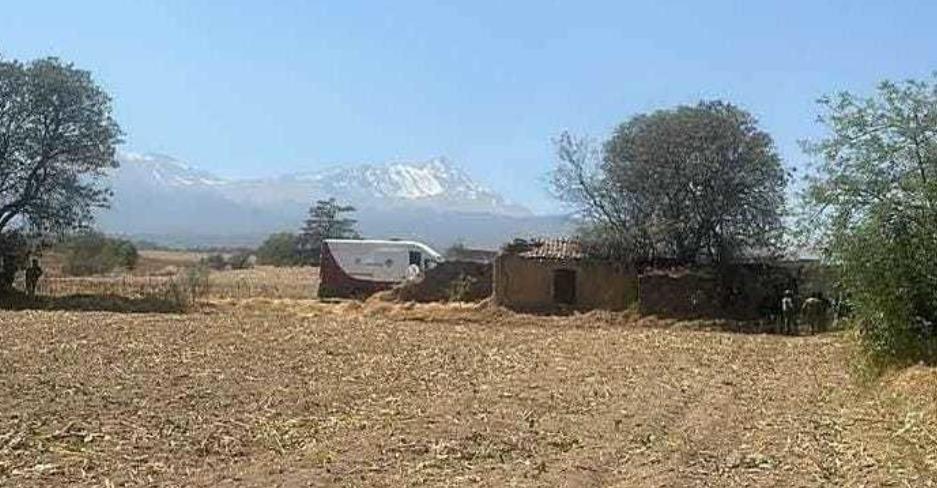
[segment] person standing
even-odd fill
[[[35,296],[37,285],[43,273],[42,269],[37,258],[33,258],[30,265],[25,272],[25,282],[27,294],[31,297]]]
[[[802,316],[809,326],[811,335],[825,330],[829,307],[829,303],[821,292],[819,292],[804,301],[802,308]]]
[[[784,295],[781,301],[782,323],[782,333],[789,334],[794,334],[796,325],[796,310],[793,301],[793,295],[791,290],[785,290]]]
[[[16,276],[17,268],[14,255],[9,254],[0,255],[0,261],[3,261],[0,265],[0,292],[8,293],[12,291]]]

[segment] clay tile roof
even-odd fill
[[[558,260],[581,259],[585,257],[581,243],[577,241],[558,239],[541,240],[529,250],[520,253],[520,256],[531,259],[554,259]]]

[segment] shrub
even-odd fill
[[[252,253],[244,251],[230,255],[227,259],[227,265],[232,269],[236,270],[249,269],[253,267],[254,261],[255,259]]]
[[[890,365],[937,359],[937,296],[934,292],[937,287],[937,242],[923,229],[916,231],[904,224],[899,216],[893,215],[886,219],[873,218],[867,225],[852,234],[849,242],[844,242],[837,248],[843,267],[841,278],[846,289],[850,291],[850,301],[855,313],[854,323],[858,327],[860,343],[865,347],[872,369],[882,369]]]
[[[117,269],[132,269],[136,266],[139,256],[136,247],[130,241],[108,237],[98,232],[86,232],[71,237],[59,246],[64,255],[63,262],[63,273],[74,276],[84,276],[109,273]]]
[[[167,299],[178,306],[181,309],[186,309],[195,305],[202,297],[206,295],[210,286],[209,275],[209,269],[203,265],[187,268],[179,273],[170,283],[167,294]]]
[[[303,258],[300,251],[300,238],[295,234],[286,232],[271,234],[257,250],[256,254],[257,262],[264,265],[281,266],[297,266],[303,264]]]
[[[808,236],[816,235],[828,259],[840,268],[840,282],[851,303],[861,343],[871,364],[879,369],[922,361],[937,361],[937,234],[937,179],[934,174],[937,134],[937,80],[927,82],[882,83],[874,97],[858,97],[846,92],[820,100],[826,112],[821,119],[829,130],[827,137],[806,145],[807,151],[818,157],[818,166],[808,182],[805,201],[807,208],[802,228]]]
[[[227,261],[225,257],[221,254],[212,254],[205,257],[200,260],[200,264],[212,270],[219,271],[226,269],[227,265]]]
[[[242,251],[228,256],[218,253],[212,254],[201,259],[200,264],[212,270],[219,271],[230,269],[235,270],[248,269],[253,266],[254,259],[252,254],[246,251]]]

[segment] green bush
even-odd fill
[[[860,343],[867,352],[870,365],[875,369],[882,369],[890,365],[902,365],[937,359],[937,292],[937,243],[927,225],[919,227],[896,212],[885,215],[871,216],[869,222],[851,234],[849,240],[839,243],[835,248],[838,261],[842,263],[841,282],[850,293],[850,301],[854,311],[854,323],[858,328]]]
[[[136,266],[139,256],[137,249],[130,241],[108,237],[98,232],[87,232],[70,237],[59,246],[64,255],[63,266],[63,273],[74,276],[84,276],[109,273],[117,269],[131,270]]]
[[[235,270],[248,269],[253,266],[253,257],[251,253],[244,251],[227,256],[217,253],[209,255],[201,259],[200,264],[205,267],[212,270],[219,271],[230,269]]]
[[[271,234],[256,251],[257,262],[264,265],[281,266],[297,266],[303,264],[303,257],[300,251],[300,239],[298,235],[286,232]]]
[[[807,151],[817,157],[819,163],[809,178],[805,196],[807,207],[801,227],[808,236],[817,236],[819,247],[839,270],[839,284],[846,293],[865,357],[874,370],[920,362],[937,362],[937,218],[937,113],[937,80],[882,83],[874,97],[861,97],[843,93],[820,100],[826,112],[821,118],[829,130],[827,137],[806,145]]]

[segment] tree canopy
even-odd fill
[[[928,82],[881,83],[875,96],[864,97],[843,93],[821,99],[822,121],[828,130],[826,138],[805,144],[805,150],[816,157],[816,164],[808,178],[804,201],[807,206],[801,226],[841,271],[841,283],[855,308],[865,343],[878,359],[937,359],[937,254],[937,78]]]
[[[559,163],[553,175],[552,185],[556,195],[575,209],[590,225],[588,236],[635,259],[667,258],[689,263],[705,260],[720,262],[751,252],[762,253],[778,249],[783,230],[782,219],[788,175],[769,135],[760,129],[752,115],[726,102],[714,101],[638,115],[618,126],[611,138],[598,149],[592,141],[565,133],[556,140]]]
[[[357,239],[361,237],[356,228],[357,220],[344,216],[355,211],[354,206],[338,204],[334,197],[327,200],[319,200],[309,211],[309,215],[300,234],[300,248],[304,263],[311,264],[319,264],[322,241],[329,239]]]
[[[82,227],[92,220],[94,209],[108,204],[109,192],[101,184],[105,171],[116,166],[115,151],[121,135],[119,127],[113,118],[110,98],[93,80],[90,73],[54,58],[47,58],[25,63],[0,60],[0,234],[13,229],[29,228],[39,232],[60,232]]]
[[[302,256],[300,252],[300,240],[298,235],[287,232],[271,234],[256,251],[257,260],[260,264],[278,266],[294,266],[302,264]]]

